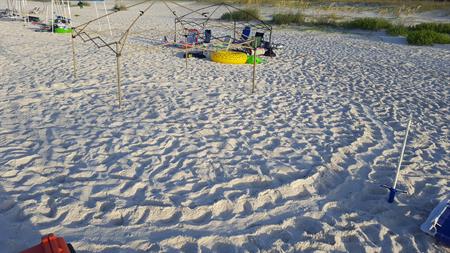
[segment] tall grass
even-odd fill
[[[251,8],[247,8],[242,10],[237,10],[230,12],[225,13],[219,18],[222,20],[226,20],[231,21],[233,20],[238,21],[247,21],[256,20],[260,18],[260,14],[259,9]]]
[[[360,18],[344,23],[341,25],[346,28],[355,29],[359,29],[376,31],[384,29],[388,29],[392,27],[392,24],[388,21],[384,19],[380,18]]]
[[[449,33],[450,35],[450,23],[423,23],[421,24],[415,25],[415,26],[411,28],[414,30],[428,30],[440,33]]]
[[[450,34],[440,33],[430,30],[419,30],[417,31],[410,31],[407,36],[407,40],[409,44],[416,45],[423,45],[442,44],[450,44]]]
[[[408,44],[417,45],[449,44],[450,44],[450,23],[424,23],[409,27],[400,25],[393,25],[388,21],[383,19],[375,18],[364,18],[360,19],[356,19],[342,24],[342,27],[347,28],[355,29],[356,28],[360,29],[376,31],[386,29],[388,34],[394,36],[406,36]]]
[[[123,3],[122,0],[115,0],[115,5],[114,3],[113,10],[116,11],[120,11],[127,10],[127,8],[126,4]]]
[[[273,15],[272,18],[272,23],[279,25],[286,24],[296,24],[298,25],[303,24],[305,23],[305,19],[304,15],[298,12],[296,13],[278,13]]]
[[[387,33],[392,36],[407,36],[409,32],[409,28],[402,25],[394,25],[387,29]]]
[[[88,2],[84,1],[79,1],[75,3],[70,3],[70,7],[88,7],[92,5]],[[78,4],[81,3],[81,6]]]
[[[450,1],[417,0],[339,0],[330,1],[326,0],[290,0],[292,1],[284,0],[198,0],[202,2],[217,3],[225,2],[235,4],[255,4],[259,5],[264,4],[279,7],[298,7],[302,6],[307,7],[331,8],[337,10],[342,10],[350,8],[356,10],[367,9],[368,7],[372,7],[391,10],[393,12],[405,13],[416,12],[420,12],[434,10],[445,10],[450,8]]]
[[[128,9],[126,5],[121,3],[117,3],[113,6],[113,10],[116,11],[123,11]]]

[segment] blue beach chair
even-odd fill
[[[425,222],[421,226],[421,230],[437,239],[440,242],[450,247],[450,199],[446,199],[438,204],[432,211]]]
[[[247,26],[245,26],[242,33],[241,40],[244,41],[248,40],[250,36],[251,32],[251,27]]]

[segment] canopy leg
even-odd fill
[[[72,52],[73,58],[72,56],[73,64],[73,78],[76,79],[77,77],[77,64],[76,60],[75,45],[75,37],[73,33],[73,29],[72,31],[72,35],[71,33],[72,40],[71,38],[72,46]]]
[[[119,108],[121,108],[122,101],[121,92],[120,72],[120,58],[121,54],[119,52],[119,44],[121,43],[116,43],[116,51],[117,49],[116,55],[117,73],[117,95],[119,104]]]

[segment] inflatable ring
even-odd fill
[[[211,56],[211,60],[214,62],[222,63],[227,64],[245,64],[247,61],[247,54],[240,52],[228,51],[220,50],[222,51],[212,52]]]

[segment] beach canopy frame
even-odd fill
[[[226,3],[219,3],[197,9],[175,18],[175,31],[177,30],[177,26],[180,25],[184,27],[188,26],[203,31],[207,29],[219,28],[227,30],[232,32],[232,38],[234,42],[241,40],[243,28],[248,27],[253,30],[262,32],[269,35],[268,38],[268,42],[272,43],[272,26],[259,18],[243,9],[234,6]],[[236,11],[244,13],[249,17],[249,21],[244,21],[235,19],[232,14],[232,13]],[[227,37],[222,37],[212,36],[213,39],[216,39],[222,42],[226,42]],[[223,14],[229,14],[230,19],[221,19]],[[177,42],[176,31],[174,37],[174,42]]]
[[[129,8],[149,2],[152,2],[144,10],[140,11],[139,15],[133,19],[131,23],[127,28],[123,34],[119,38],[119,39],[112,42],[108,42],[103,38],[99,35],[92,36],[89,31],[86,31],[86,28],[94,22],[104,18],[109,18],[110,15],[112,15],[118,11],[107,13],[103,15],[78,26],[72,28],[72,40],[73,62],[74,77],[77,78],[77,68],[75,52],[75,44],[74,40],[77,36],[84,42],[92,42],[97,48],[101,48],[105,47],[111,50],[114,54],[116,58],[117,78],[117,95],[120,108],[122,103],[121,88],[120,61],[120,58],[128,37],[132,28],[139,19],[153,6],[154,2],[150,1],[145,1],[143,2],[137,3],[127,7]]]
[[[127,6],[126,9],[129,9],[139,5],[148,4],[148,6],[142,10],[140,10],[137,16],[131,20],[131,22],[123,33],[119,34],[119,37],[111,40],[100,34],[91,31],[87,28],[96,22],[102,19],[107,18],[121,11],[117,10],[105,14],[80,25],[72,27],[71,36],[72,47],[73,73],[74,78],[77,78],[77,65],[75,45],[75,39],[79,38],[84,42],[92,42],[98,49],[107,48],[115,55],[116,59],[117,94],[119,109],[122,105],[121,82],[121,56],[129,38],[132,30],[135,26],[138,20],[147,13],[156,2],[162,2],[175,17],[176,22],[183,26],[183,31],[188,30],[187,26],[198,25],[205,27],[211,20],[211,16],[205,17],[201,12],[207,7],[196,10],[191,9],[173,1],[167,0],[158,1],[152,0],[146,0],[141,2]],[[256,87],[255,83],[256,67],[256,48],[252,46],[247,46],[248,48],[253,49],[254,56],[253,69],[253,78],[252,93],[254,92]],[[194,13],[202,15],[207,20],[204,20],[200,23],[193,23],[188,19],[191,19]],[[182,16],[178,16],[174,9],[170,7],[168,3],[182,8],[188,12]],[[270,32],[270,38],[271,36],[271,27],[266,24],[262,21],[250,25],[253,27],[261,27]],[[239,9],[226,4],[208,6],[210,7],[216,7],[216,10],[222,6],[231,10],[231,6],[234,9]],[[247,40],[245,43],[250,43],[255,40]],[[187,66],[187,47],[186,50],[186,68]],[[239,46],[244,47],[244,43],[240,43]],[[232,32],[236,32],[235,28]],[[176,34],[176,29],[174,29]]]

